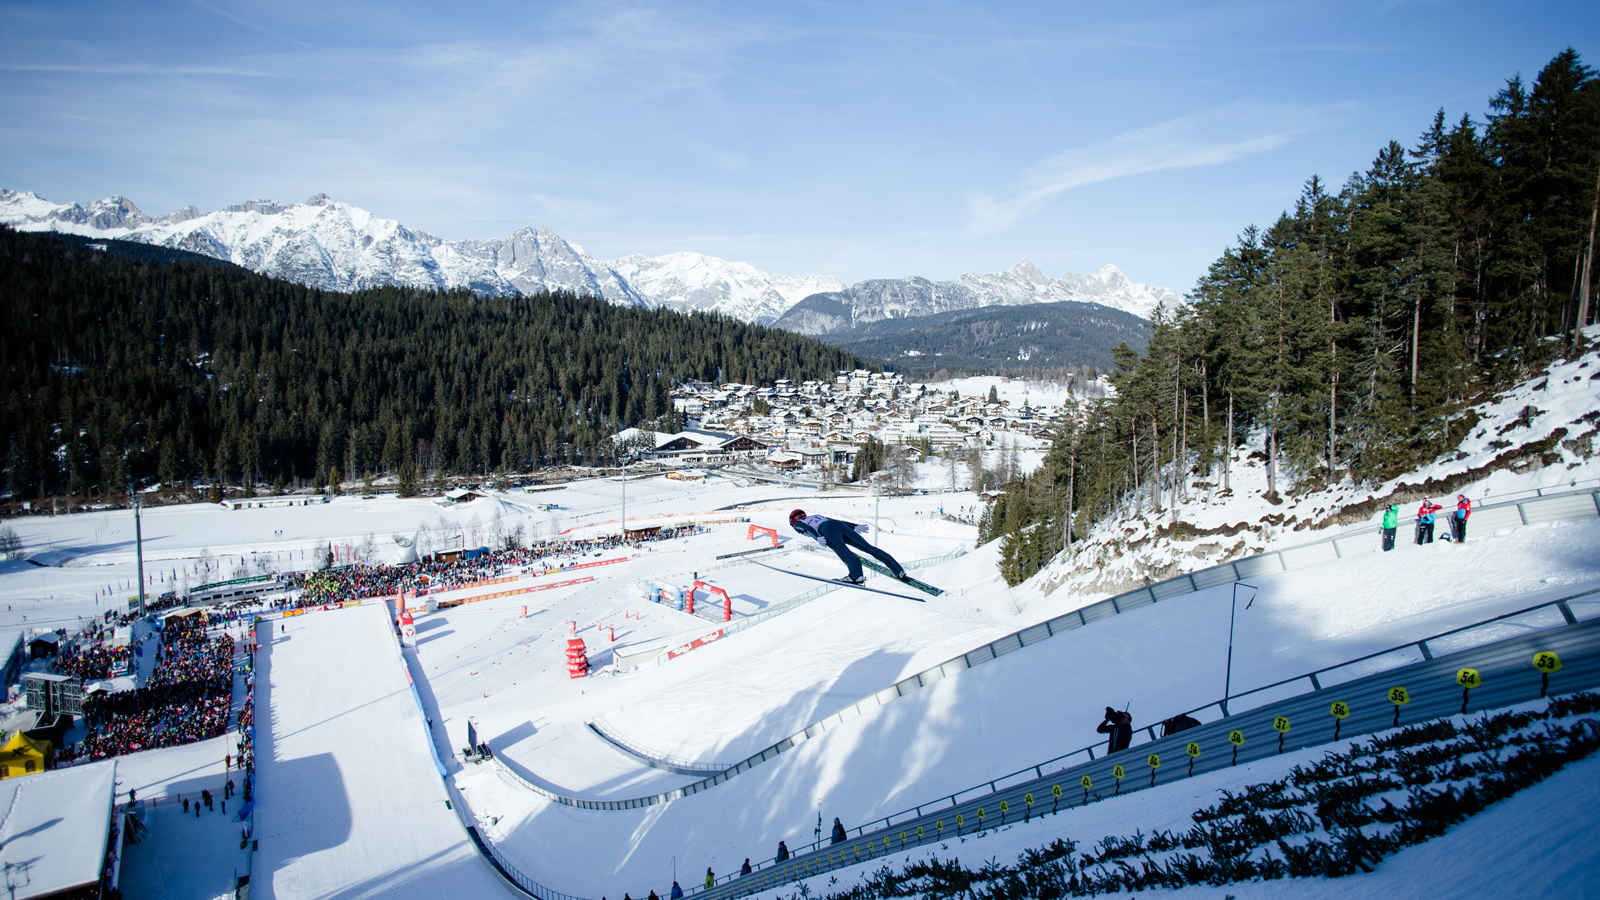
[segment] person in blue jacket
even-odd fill
[[[858,585],[865,583],[861,560],[847,548],[853,547],[868,553],[888,567],[895,578],[903,580],[907,577],[905,570],[891,555],[865,540],[860,533],[866,526],[820,515],[807,515],[803,509],[794,509],[789,516],[790,525],[798,533],[812,539],[834,551],[847,566],[847,576],[840,581]]]

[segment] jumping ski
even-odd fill
[[[895,580],[922,591],[932,596],[941,596],[944,590],[914,578],[907,576]],[[894,579],[893,574],[884,566],[869,559],[861,559],[862,565]]]
[[[913,596],[852,583],[841,579],[835,579],[798,572],[778,567],[754,560],[749,561],[754,564],[781,573],[837,586],[861,590],[918,602],[926,602],[924,598]]]
[[[936,597],[942,595],[943,589],[939,588],[908,575],[906,578],[896,580]],[[863,566],[894,579],[893,573],[885,566],[871,559],[862,558],[860,561]],[[805,549],[814,552],[819,552],[819,548],[806,545]]]

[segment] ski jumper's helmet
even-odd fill
[[[789,515],[789,523],[792,525],[799,520],[805,518],[806,514],[803,509],[793,509]]]

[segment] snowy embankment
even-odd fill
[[[1076,608],[1084,597],[1094,599],[1224,561],[1305,543],[1367,523],[1375,533],[1386,504],[1399,503],[1403,522],[1414,516],[1421,499],[1431,498],[1453,511],[1458,492],[1480,504],[1529,495],[1536,490],[1559,490],[1600,484],[1600,455],[1596,454],[1600,425],[1600,346],[1573,360],[1558,360],[1547,370],[1469,411],[1478,423],[1458,448],[1420,469],[1376,486],[1358,486],[1348,482],[1302,493],[1283,489],[1289,478],[1279,473],[1280,500],[1267,499],[1267,473],[1259,436],[1231,458],[1230,491],[1224,491],[1221,464],[1209,480],[1190,483],[1174,508],[1164,491],[1161,511],[1151,509],[1148,489],[1118,516],[1099,522],[1069,553],[1060,555],[1029,583],[1047,608]],[[1410,532],[1404,523],[1398,541],[1409,544]],[[1589,340],[1600,340],[1600,328],[1592,328]],[[1439,533],[1449,531],[1441,515]]]

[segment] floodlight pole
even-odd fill
[[[1232,591],[1232,600],[1230,606],[1230,619],[1225,680],[1225,690],[1222,705],[1224,714],[1227,715],[1227,703],[1231,695],[1231,662],[1233,647],[1234,627],[1236,612],[1237,591],[1241,586],[1249,588],[1254,591],[1259,589],[1255,586],[1234,581]]]
[[[625,468],[619,464],[618,447],[613,443],[612,448],[614,465],[618,465],[621,484],[621,537],[624,543],[626,542],[626,475]]]
[[[129,492],[135,514],[136,538],[136,551],[138,586],[138,602],[139,612],[142,616],[146,606],[144,572],[142,552],[142,531],[140,509],[140,502],[137,492],[130,483]]]

